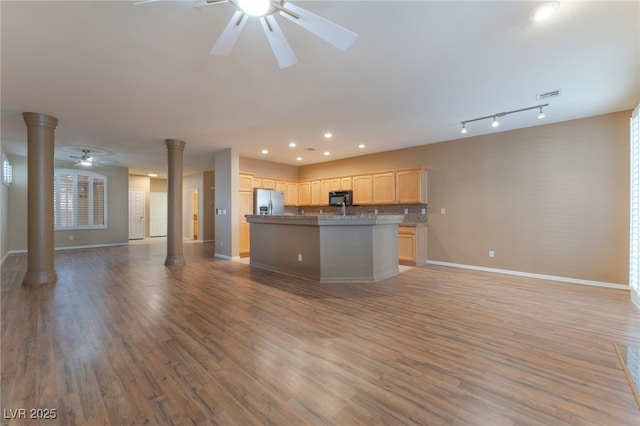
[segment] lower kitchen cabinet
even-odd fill
[[[427,228],[425,224],[418,224],[416,225],[400,225],[398,228],[398,260],[400,264],[414,266],[420,266],[425,264],[427,259],[427,253],[426,238]]]

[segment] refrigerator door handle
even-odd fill
[[[268,207],[268,211],[271,216],[273,213],[273,204],[271,200],[269,200]]]

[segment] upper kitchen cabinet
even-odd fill
[[[285,206],[297,206],[299,202],[299,184],[294,182],[286,182],[285,202]]]
[[[352,177],[344,177],[340,178],[340,186],[339,190],[352,190],[353,186],[352,185]]]
[[[352,201],[354,205],[372,204],[372,179],[371,175],[363,175],[359,176],[355,176],[352,178],[353,190],[353,199]]]
[[[373,204],[394,204],[396,201],[396,174],[392,172],[388,173],[376,174],[372,176],[372,192]]]
[[[262,188],[267,189],[276,189],[276,182],[274,179],[262,178]]]
[[[246,174],[240,174],[239,177],[239,190],[242,191],[246,191],[251,192],[253,187],[253,179],[252,175]]]
[[[400,171],[395,173],[396,179],[396,194],[397,203],[402,204],[427,203],[427,171],[422,169],[416,169],[412,170]]]
[[[305,181],[303,182],[299,182],[298,187],[298,205],[307,206],[311,205],[311,181]]]
[[[320,195],[322,194],[321,189],[322,185],[320,180],[314,180],[312,181],[311,182],[311,205],[313,206],[317,206],[322,205],[322,201],[323,197]]]

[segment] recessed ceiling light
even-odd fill
[[[262,151],[261,151],[263,155],[269,154],[267,153],[270,152],[266,149],[262,149]]]
[[[296,159],[297,161],[301,161],[302,159],[302,157],[297,157]]]
[[[149,173],[148,176],[151,177],[156,177],[159,175],[156,173]]]
[[[360,144],[359,143],[358,148],[362,149],[366,147],[365,146],[364,144]]]
[[[330,154],[330,152],[329,151],[325,151],[324,154],[325,156],[329,156]]]
[[[297,146],[295,142],[291,142],[288,144],[290,145],[288,146],[293,148]]]
[[[544,20],[550,17],[558,8],[560,4],[558,1],[549,1],[551,2],[546,2],[539,5],[535,7],[532,11],[530,15],[530,20],[535,22],[539,22]]]
[[[333,136],[331,132],[327,132],[324,134],[324,138],[327,139],[331,139],[332,137]]]

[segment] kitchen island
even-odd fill
[[[255,267],[325,283],[354,282],[376,282],[398,274],[398,225],[404,219],[401,215],[248,215],[246,219],[250,224],[250,265]]]

